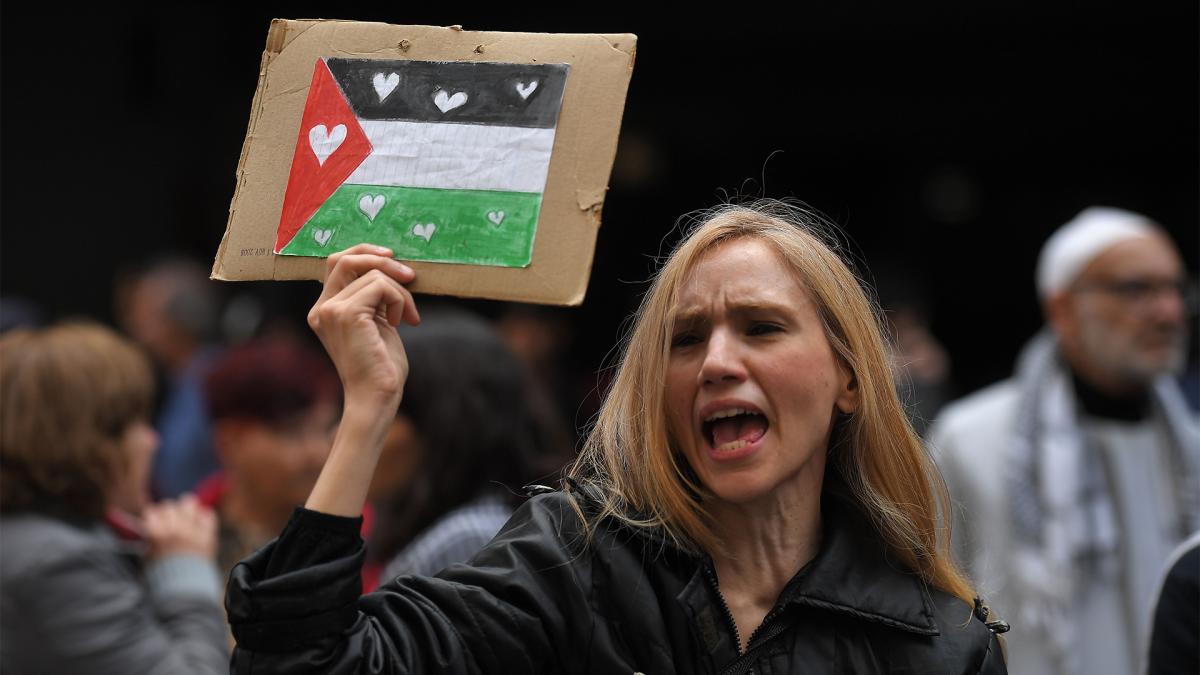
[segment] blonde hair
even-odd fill
[[[120,439],[131,423],[150,415],[154,384],[151,366],[137,347],[111,330],[93,323],[69,323],[41,330],[15,330],[0,338],[0,497],[0,511],[7,512],[29,509],[48,509],[91,518],[103,516],[110,489],[127,467],[128,459],[121,452]]]
[[[853,374],[858,386],[858,404],[854,414],[840,425],[839,442],[830,444],[830,465],[840,472],[852,495],[877,528],[888,550],[929,584],[972,603],[975,592],[953,562],[949,548],[949,521],[938,516],[949,513],[949,497],[933,462],[911,426],[897,394],[877,307],[847,263],[836,252],[840,247],[830,226],[810,211],[771,200],[744,206],[725,206],[701,216],[660,269],[634,317],[632,328],[624,341],[615,378],[578,459],[566,474],[576,484],[590,485],[603,496],[603,506],[593,519],[613,516],[635,527],[660,529],[675,545],[690,551],[721,551],[722,545],[698,496],[707,494],[680,455],[670,445],[664,387],[678,289],[700,258],[715,246],[735,238],[754,237],[773,247],[811,295],[836,358]]]

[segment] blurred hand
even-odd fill
[[[414,270],[392,258],[390,249],[368,244],[360,244],[329,257],[322,293],[308,314],[308,322],[328,352],[341,378],[345,393],[346,407],[362,411],[376,407],[390,419],[399,403],[408,373],[408,365],[403,346],[395,329],[401,321],[414,325],[420,321],[411,293],[403,286],[415,278]]]
[[[217,548],[217,519],[213,511],[201,505],[192,494],[186,494],[177,500],[168,500],[146,507],[143,513],[143,524],[149,545],[148,558],[156,558],[174,554],[194,554],[215,560]]]

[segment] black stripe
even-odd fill
[[[326,62],[356,115],[361,119],[464,123],[543,128],[556,127],[569,64],[518,64],[479,62],[442,62],[399,60],[327,58]],[[466,103],[443,112],[434,102],[440,90],[448,99],[461,92],[467,95]],[[381,100],[374,83],[376,75],[388,78],[394,73],[399,78],[394,88]],[[524,99],[518,90],[518,84],[528,88],[534,80],[538,84]]]

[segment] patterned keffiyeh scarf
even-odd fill
[[[1016,438],[1008,478],[1014,537],[1014,578],[1023,600],[1013,621],[1027,631],[1046,634],[1057,659],[1057,671],[1073,675],[1079,671],[1074,659],[1073,600],[1086,583],[1116,577],[1121,535],[1113,497],[1101,455],[1086,448],[1079,424],[1071,377],[1061,359],[1055,337],[1042,332],[1024,348],[1018,362],[1019,403]],[[1198,470],[1200,442],[1181,394],[1169,378],[1164,378],[1153,387],[1153,413],[1165,421],[1170,442],[1168,461],[1175,479],[1172,488],[1181,518],[1178,526],[1181,537],[1200,526],[1200,490]]]

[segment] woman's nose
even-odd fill
[[[746,374],[736,339],[726,330],[714,330],[710,335],[706,344],[706,350],[700,372],[700,377],[703,384],[717,384],[725,382],[736,382],[745,379]]]

